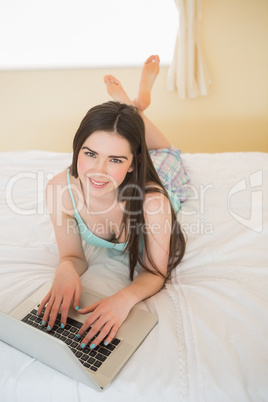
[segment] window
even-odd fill
[[[1,0],[0,11],[0,69],[5,70],[20,69],[65,68],[113,67],[125,67],[141,65],[149,54],[159,54],[162,65],[168,65],[172,60],[177,30],[178,19],[177,10],[173,0],[48,0],[44,1],[36,0]]]

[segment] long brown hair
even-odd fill
[[[185,252],[185,240],[171,203],[171,228],[170,247],[168,264],[166,277],[161,273],[149,252],[147,234],[143,229],[145,226],[145,219],[143,211],[143,205],[145,194],[152,192],[158,192],[163,194],[169,199],[167,192],[164,187],[159,178],[151,160],[145,141],[145,129],[143,120],[138,111],[135,107],[124,104],[118,102],[110,101],[94,107],[90,109],[82,121],[77,131],[73,141],[73,159],[70,168],[71,174],[76,178],[78,177],[77,166],[78,154],[87,138],[96,131],[116,132],[128,141],[130,145],[133,158],[132,166],[134,171],[127,173],[123,182],[118,189],[118,201],[125,201],[125,209],[121,227],[121,231],[125,230],[127,243],[124,252],[129,252],[129,259],[130,279],[133,280],[135,267],[138,263],[144,269],[154,274],[158,274],[166,279],[170,276],[171,272],[181,261]],[[144,265],[139,250],[139,246],[143,240],[144,247],[153,270]],[[147,183],[153,183],[156,185],[148,187]]]

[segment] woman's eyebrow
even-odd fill
[[[125,156],[111,155],[107,156],[110,158],[113,158],[124,159],[128,160],[129,159]],[[85,146],[86,147],[82,147],[82,151],[83,149],[87,149],[90,153],[91,152],[95,154],[98,155],[98,153],[97,152],[92,150],[89,148]]]
[[[90,152],[97,154],[98,154],[98,153],[85,146],[81,148],[83,149],[82,150],[86,149]]]

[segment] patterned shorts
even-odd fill
[[[171,148],[167,148],[152,150],[149,151],[152,161],[161,181],[170,195],[170,191],[171,192],[176,195],[176,199],[178,196],[180,203],[186,200],[188,196],[187,184],[190,180],[185,171],[180,155],[181,155],[181,151],[173,147],[169,147]]]

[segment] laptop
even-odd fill
[[[67,323],[64,329],[60,328],[60,315],[57,319],[52,331],[48,332],[41,324],[42,318],[36,315],[39,304],[51,287],[52,281],[49,281],[35,292],[18,307],[8,315],[0,311],[0,340],[14,347],[66,375],[96,390],[101,391],[107,387],[158,322],[158,317],[153,313],[143,310],[137,306],[133,307],[128,316],[119,329],[114,340],[106,347],[103,342],[91,351],[88,345],[85,349],[80,348],[81,339],[77,340],[76,334],[89,315],[81,315],[70,307]],[[80,308],[83,308],[104,297],[106,297],[90,289],[83,287],[80,302]]]

